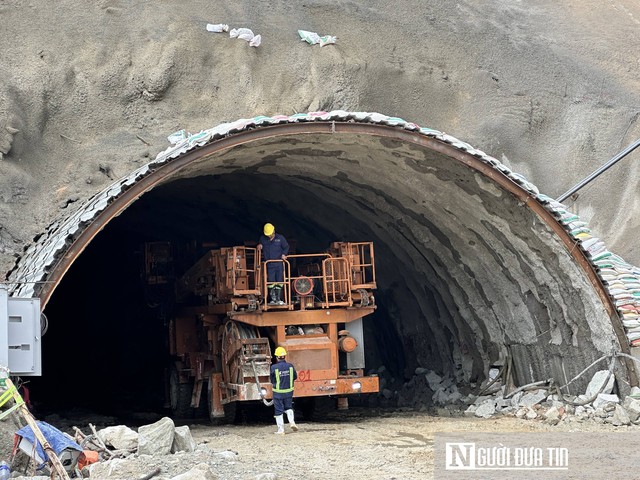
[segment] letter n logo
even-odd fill
[[[445,443],[445,470],[468,470],[475,469],[475,443]]]

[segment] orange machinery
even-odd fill
[[[376,287],[373,242],[352,243],[336,242],[325,253],[292,255],[283,260],[284,274],[282,305],[269,304],[266,293],[271,283],[267,279],[265,262],[260,262],[260,248],[240,246],[210,250],[187,270],[175,282],[177,308],[169,324],[170,350],[173,360],[169,377],[169,398],[175,415],[184,416],[200,405],[205,384],[209,416],[214,421],[233,420],[238,401],[261,400],[265,401],[271,397],[269,374],[273,347],[284,346],[288,353],[287,359],[298,369],[298,379],[295,383],[294,397],[311,400],[317,397],[333,396],[338,398],[338,405],[346,409],[348,395],[379,391],[378,377],[364,375],[364,353],[362,319],[376,310],[373,291]],[[168,252],[157,244],[153,249],[148,243],[144,252]],[[145,258],[145,265],[162,263],[160,259]]]

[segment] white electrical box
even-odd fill
[[[0,285],[0,364],[8,367],[12,375],[23,376],[38,376],[42,375],[41,366],[41,347],[40,302],[39,298],[19,298],[9,297],[5,286]]]

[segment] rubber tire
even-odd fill
[[[174,367],[170,367],[169,389],[170,393],[170,406],[173,418],[182,419],[192,419],[195,410],[191,407],[191,399],[193,388],[192,382],[180,384],[178,370]]]

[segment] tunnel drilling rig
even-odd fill
[[[349,395],[379,392],[378,376],[365,376],[363,317],[373,313],[376,307],[373,292],[376,288],[373,242],[349,243],[336,241],[324,253],[288,255],[285,260],[261,261],[260,247],[240,246],[211,249],[198,259],[176,274],[175,246],[168,242],[151,242],[144,245],[144,278],[147,289],[156,296],[155,305],[172,303],[167,315],[168,341],[171,360],[167,373],[167,395],[174,417],[187,417],[206,408],[211,421],[218,423],[230,422],[235,419],[239,402],[262,401],[268,405],[272,394],[269,373],[275,347],[282,346],[288,353],[287,358],[298,370],[294,395],[304,415],[312,417],[328,398],[337,399],[337,408],[347,408]],[[266,293],[275,283],[267,280],[267,265],[270,261],[283,263],[282,301],[270,302]]]

